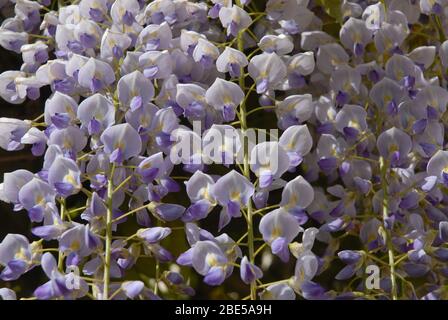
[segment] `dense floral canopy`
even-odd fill
[[[30,220],[32,237],[9,231],[0,243],[0,296],[4,299],[156,299],[193,297],[200,287],[223,288],[220,297],[236,299],[448,299],[448,152],[445,147],[448,95],[447,87],[448,71],[448,0],[209,0],[92,0],[58,1],[2,0],[0,6],[5,18],[0,27],[0,46],[22,56],[21,68],[0,73],[0,97],[16,106],[50,92],[37,119],[0,118],[0,148],[13,152],[24,149],[44,160],[37,173],[20,168],[5,174],[0,185],[0,199]],[[36,268],[42,270],[46,278],[27,296],[14,283],[23,275]]]

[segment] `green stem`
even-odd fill
[[[60,215],[61,221],[64,221],[65,217],[66,209],[65,199],[63,198],[61,198],[60,203]],[[58,270],[62,272],[64,271],[63,268],[64,253],[61,251],[60,250],[58,257]]]
[[[278,204],[273,204],[275,205],[271,205],[257,210],[252,213],[255,214],[259,214],[264,211],[267,211],[273,209],[279,208],[281,206]]]
[[[129,176],[121,182],[119,186],[116,187],[113,191],[114,194],[116,192],[126,185],[127,181],[128,183],[129,181],[132,177],[132,175]]]
[[[246,116],[247,116],[258,111],[262,110],[273,109],[277,107],[274,106],[261,106],[249,111],[250,112],[247,112]]]
[[[252,203],[250,199],[247,208],[247,214],[246,218],[247,224],[247,237],[249,261],[253,264],[255,256],[254,253],[254,239],[253,222]],[[247,95],[240,105],[240,119],[241,127],[243,134],[248,130],[247,121],[246,105]],[[244,149],[244,153],[243,172],[244,176],[250,181],[250,173],[248,147],[244,141],[243,145]],[[250,300],[256,300],[256,282],[252,281],[250,284]],[[240,31],[237,38],[238,49],[243,53],[244,47],[244,43],[242,33],[244,32]],[[245,79],[243,75],[239,79],[239,84],[242,89],[245,85]]]
[[[254,254],[254,256],[256,256],[268,245],[265,243],[263,243],[256,251]]]
[[[104,271],[103,286],[103,300],[108,300],[109,298],[110,271],[111,259],[112,228],[113,221],[112,208],[113,184],[113,180],[115,168],[115,164],[113,164],[111,170],[108,183],[107,192],[107,210],[106,223],[105,258]]]
[[[258,288],[262,288],[269,287],[271,285],[278,284],[287,283],[291,280],[289,279],[283,279],[285,280],[281,280],[267,283],[259,285],[258,284]]]
[[[442,24],[440,19],[436,14],[434,17],[435,23],[439,38],[440,42],[442,42],[442,44],[445,40],[445,36]]]
[[[148,207],[152,205],[152,203],[149,203],[147,204],[132,210],[112,220],[112,223],[115,223],[129,216],[130,215],[143,209],[147,209]]]
[[[389,264],[391,285],[391,294],[393,300],[397,300],[397,289],[396,282],[395,263],[394,259],[395,259],[393,251],[393,246],[390,233],[386,226],[385,222],[388,216],[387,181],[386,179],[388,167],[384,158],[380,157],[381,184],[383,195],[383,201],[382,210],[384,230],[385,240],[387,247],[389,260]]]

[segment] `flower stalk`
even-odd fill
[[[113,184],[113,180],[115,169],[115,162],[112,166],[109,179],[108,178],[107,193],[107,208],[106,221],[105,248],[104,267],[103,290],[103,300],[108,300],[109,298],[110,275],[111,257],[112,232],[113,215],[112,214],[112,199],[114,188]]]
[[[387,172],[388,168],[384,157],[380,157],[381,186],[383,194],[382,212],[384,231],[385,240],[387,248],[388,254],[390,275],[391,287],[391,294],[392,300],[397,300],[397,289],[396,282],[395,263],[395,259],[393,249],[393,245],[391,239],[391,235],[388,227],[386,222],[388,218],[389,205],[387,195],[388,190],[387,185]]]

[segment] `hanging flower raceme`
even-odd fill
[[[3,0],[0,5],[4,18],[0,28],[0,46],[21,60],[17,69],[0,72],[0,97],[14,109],[5,105],[0,116],[0,149],[13,155],[2,155],[1,162],[11,168],[0,184],[0,199],[30,223],[16,230],[30,231],[22,235],[11,229],[8,212],[2,212],[0,259],[0,299],[182,299],[195,295],[225,299],[446,299],[448,223],[447,215],[448,155],[445,138],[448,97],[447,1],[317,1],[271,0],[262,1],[198,0],[102,0],[58,1]],[[382,280],[367,284],[364,276],[377,268]],[[15,284],[23,275],[34,280]],[[42,159],[29,164],[28,156]]]

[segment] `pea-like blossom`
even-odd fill
[[[229,72],[231,77],[239,77],[241,73],[241,69],[248,65],[248,60],[246,56],[241,52],[235,49],[230,47],[226,47],[216,60],[216,66],[218,71],[224,73]]]
[[[303,211],[313,202],[314,198],[314,191],[310,184],[301,176],[299,176],[294,179],[288,182],[285,186],[282,193],[282,199],[280,205],[282,208],[290,213],[294,216],[298,218],[298,221],[302,224],[308,220],[307,216]]]
[[[250,199],[254,192],[254,187],[252,183],[247,180],[247,178],[234,170],[233,170],[228,173],[216,181],[211,190],[214,197],[223,208],[221,212],[220,225],[221,228],[228,223],[228,220],[232,217],[241,217],[241,212],[240,210],[247,206]]]
[[[220,285],[224,281],[226,277],[226,273],[228,266],[228,260],[226,256],[220,247],[215,243],[211,241],[200,241],[195,244],[192,251],[192,265],[195,270],[200,274],[204,276],[204,282],[210,285]]]
[[[152,100],[154,93],[154,88],[150,80],[149,80],[140,72],[137,70],[124,76],[118,81],[118,98],[124,107],[128,107],[133,111],[139,108],[148,103]]]
[[[248,13],[244,9],[234,4],[231,8],[227,7],[222,7],[219,11],[219,18],[221,22],[223,27],[227,29],[227,35],[231,35],[236,36],[239,31],[247,27],[251,24],[252,20]]]
[[[109,64],[103,61],[94,58],[90,58],[80,69],[78,75],[78,81],[81,86],[88,89],[93,93],[100,91],[115,81],[115,76],[113,70]]]
[[[259,179],[259,187],[264,188],[270,186],[274,180],[279,178],[289,169],[289,157],[285,150],[276,142],[263,142],[258,144],[252,149],[250,157],[251,169]]]
[[[277,209],[270,212],[264,216],[260,222],[259,228],[265,242],[267,242],[270,246],[273,254],[278,255],[282,261],[288,261],[290,256],[288,246],[303,229],[301,228],[299,223],[294,217],[294,216],[282,209]]]
[[[9,281],[16,280],[32,266],[33,258],[32,248],[27,238],[19,234],[7,234],[0,244],[0,263],[4,268],[0,274],[0,278],[4,281]]]
[[[251,1],[213,0],[98,0],[62,1],[1,0],[0,46],[5,50],[4,68],[0,74],[0,96],[4,101],[0,122],[1,163],[7,168],[0,182],[0,199],[3,203],[0,251],[0,300],[66,300],[70,299],[137,300],[184,299],[199,293],[206,298],[306,300],[352,299],[361,300],[433,300],[446,298],[448,223],[447,215],[448,159],[446,140],[448,65],[447,0],[330,1],[282,0]]]
[[[235,110],[244,98],[244,94],[240,87],[235,83],[218,78],[210,87],[205,94],[205,96],[207,103],[222,113],[224,121],[232,121],[235,117]]]
[[[276,53],[272,52],[273,53],[265,53],[257,55],[250,60],[248,68],[249,73],[256,83],[256,87],[257,93],[265,93],[268,89],[273,88],[285,79],[287,73],[287,69],[284,63]]]
[[[65,197],[77,193],[81,188],[80,176],[81,174],[77,164],[71,159],[59,156],[53,162],[48,172],[48,181],[50,185],[54,187],[58,194]]]
[[[105,152],[109,154],[111,162],[116,162],[121,163],[121,162],[137,155],[141,152],[142,145],[140,136],[138,134],[129,124],[125,123],[126,124],[119,124],[112,126],[108,128],[103,132],[101,136],[101,140],[103,143]]]
[[[18,199],[23,208],[27,210],[31,221],[41,222],[45,214],[48,214],[51,209],[50,204],[54,204],[56,194],[53,188],[47,183],[35,177],[21,187],[18,194]]]

